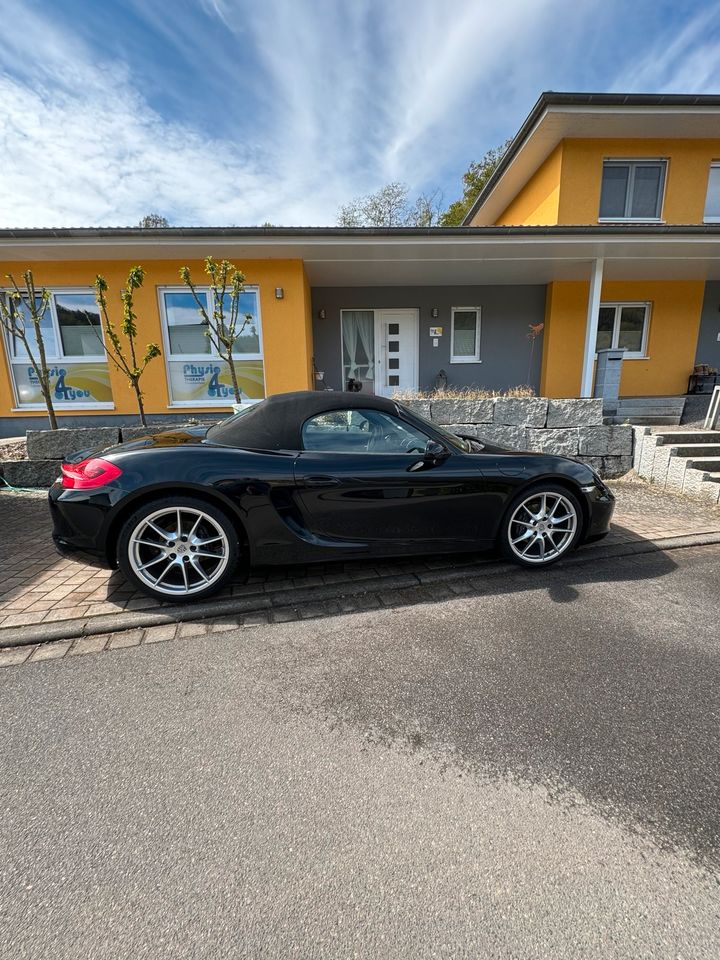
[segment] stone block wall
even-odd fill
[[[480,399],[438,399],[423,399],[404,401],[405,406],[454,432],[467,434],[500,446],[579,458],[591,465],[605,478],[621,476],[633,467],[634,428],[626,425],[607,425],[603,424],[602,399],[550,399],[538,397],[521,398],[503,397]]]

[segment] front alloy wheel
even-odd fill
[[[167,499],[140,509],[125,525],[119,539],[118,562],[126,577],[149,596],[180,601],[205,597],[217,591],[228,580],[236,565],[238,553],[237,534],[226,515],[211,505],[189,498]]]
[[[578,501],[569,491],[548,487],[527,492],[513,504],[504,522],[503,539],[503,552],[510,559],[519,564],[537,567],[552,563],[568,551],[578,538],[580,531],[580,507]]]

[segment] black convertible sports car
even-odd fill
[[[273,396],[207,429],[167,432],[91,453],[85,451],[67,460],[49,495],[58,552],[120,569],[134,585],[155,598],[183,600],[205,598],[229,581],[241,557],[250,565],[275,564],[439,552],[475,551],[498,546],[506,557],[528,567],[546,567],[580,543],[607,534],[615,498],[591,467],[573,459],[504,449],[446,431],[390,399],[353,393],[300,392]]]

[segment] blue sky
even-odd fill
[[[394,180],[404,180],[413,192],[441,189],[447,204],[457,198],[466,164],[514,134],[542,90],[720,92],[720,3],[676,0],[489,0],[0,0],[0,22],[11,26],[0,43],[0,227],[132,225],[150,210],[164,214],[174,225],[333,225],[339,205]]]

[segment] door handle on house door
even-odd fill
[[[326,487],[339,485],[341,481],[336,477],[320,475],[310,476],[304,478],[304,485],[307,487]]]

